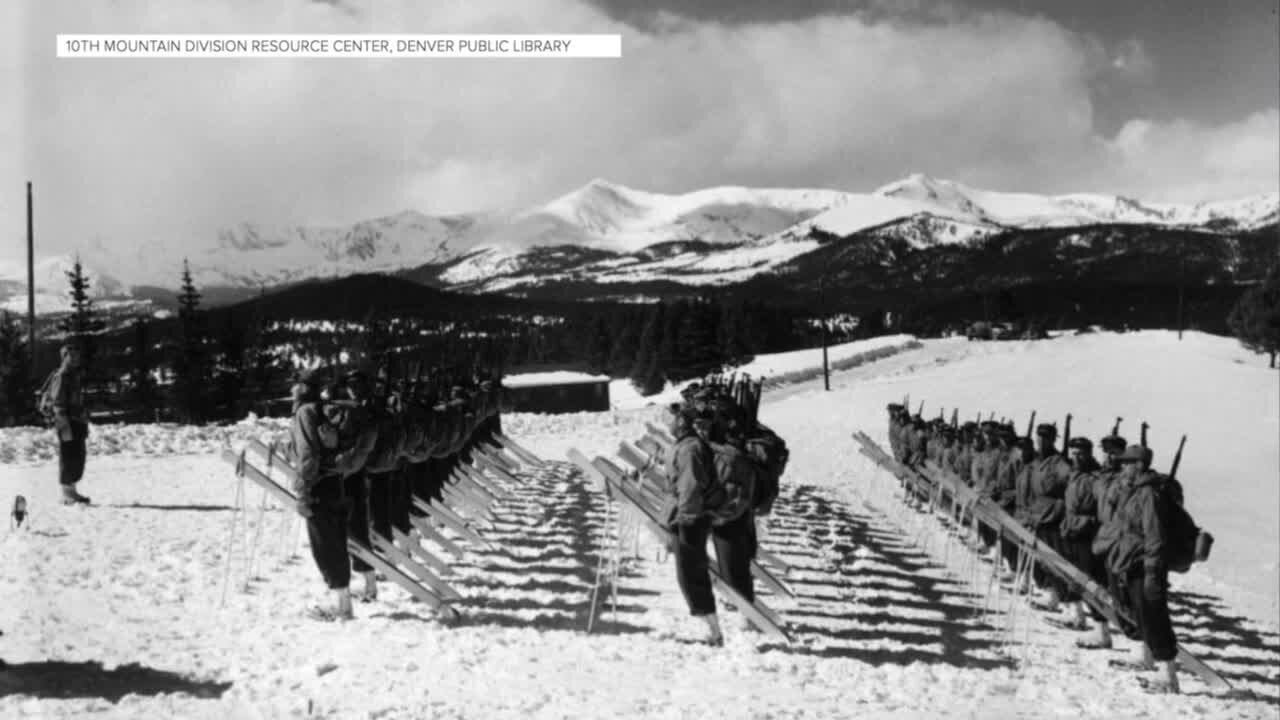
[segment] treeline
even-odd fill
[[[815,346],[822,336],[813,315],[797,308],[780,308],[757,301],[691,298],[646,305],[577,304],[560,315],[481,312],[472,317],[459,314],[449,318],[392,316],[382,304],[369,307],[362,322],[301,321],[269,315],[270,303],[247,302],[233,308],[204,309],[185,262],[177,299],[178,311],[174,317],[136,317],[125,327],[107,328],[103,313],[94,306],[88,280],[77,261],[68,275],[71,311],[59,321],[57,342],[43,342],[33,368],[24,325],[8,312],[0,316],[0,425],[36,423],[35,402],[39,385],[57,365],[57,348],[68,341],[78,346],[84,359],[86,400],[97,421],[171,421],[187,423],[242,419],[249,411],[270,412],[269,403],[282,399],[299,368],[326,365],[385,368],[392,377],[401,378],[437,367],[479,367],[495,372],[526,365],[572,365],[617,378],[630,378],[642,393],[650,394],[676,382],[748,361],[756,355]],[[829,336],[833,344],[850,338],[849,324]]]
[[[584,312],[568,319],[560,326],[527,327],[510,341],[507,359],[508,364],[540,364],[579,363],[594,372],[617,378],[630,378],[640,393],[646,395],[660,391],[667,382],[678,382],[751,361],[755,355],[787,351],[816,346],[821,340],[821,330],[810,312],[801,309],[780,307],[760,301],[728,300],[704,296],[629,307],[607,313]],[[856,333],[845,325],[838,331],[833,329],[828,340],[833,343],[846,341]]]

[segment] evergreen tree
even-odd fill
[[[173,390],[175,408],[183,422],[202,422],[207,415],[208,405],[206,394],[210,379],[210,369],[207,355],[205,319],[199,307],[201,296],[194,286],[187,261],[185,259],[179,298],[179,337],[175,360],[173,364],[175,379]]]
[[[1244,346],[1254,352],[1267,353],[1270,358],[1270,368],[1276,368],[1276,355],[1280,350],[1280,263],[1276,263],[1269,271],[1262,283],[1245,291],[1232,309],[1228,317],[1229,327]]]
[[[608,362],[608,373],[614,377],[628,377],[635,363],[639,347],[643,321],[643,314],[628,310],[617,316],[614,326],[611,330],[612,340]]]
[[[611,333],[604,317],[597,315],[591,324],[588,337],[586,357],[588,365],[591,371],[597,373],[608,373],[612,344]]]
[[[34,388],[29,352],[25,336],[25,329],[9,311],[0,311],[0,426],[24,423],[32,416],[34,409]]]
[[[649,308],[640,337],[639,346],[634,363],[629,374],[633,384],[642,395],[651,394],[661,389],[662,385],[658,383],[658,389],[646,392],[646,388],[651,388],[657,382],[656,378],[663,375],[661,360],[659,356],[660,347],[662,343],[665,324],[666,307],[664,303],[657,303]]]
[[[105,328],[105,324],[98,314],[90,295],[90,280],[84,273],[82,265],[77,255],[72,270],[66,272],[70,287],[71,313],[59,323],[59,329],[68,335],[68,340],[79,348],[86,379],[96,375],[96,355],[97,347],[96,336]]]
[[[701,300],[687,304],[678,326],[675,340],[679,362],[672,370],[672,377],[679,380],[701,377],[720,368],[723,362],[717,340],[720,313],[716,305],[706,300]]]

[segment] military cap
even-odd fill
[[[1068,447],[1076,449],[1087,450],[1091,450],[1093,446],[1092,442],[1087,437],[1073,437],[1068,443]]]
[[[1142,462],[1145,458],[1145,456],[1148,450],[1138,445],[1131,445],[1126,448],[1124,452],[1119,455],[1118,460],[1123,463],[1136,462]]]
[[[1105,450],[1115,450],[1122,453],[1127,446],[1127,442],[1124,437],[1116,435],[1109,435],[1103,437],[1100,441],[1100,446]]]
[[[1057,437],[1058,432],[1055,425],[1046,423],[1041,423],[1036,428],[1036,435],[1039,437]]]

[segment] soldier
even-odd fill
[[[971,476],[973,485],[980,496],[993,500],[997,499],[995,492],[998,468],[1002,455],[999,437],[999,429],[996,423],[988,421],[981,424],[971,467]],[[998,532],[987,524],[979,524],[979,537],[984,546],[985,559],[993,563],[999,562],[1000,549],[997,545]]]
[[[1119,459],[1124,466],[1121,478],[1127,489],[1119,505],[1118,522],[1122,531],[1108,557],[1108,569],[1119,578],[1123,578],[1142,639],[1142,659],[1137,666],[1146,669],[1159,665],[1163,676],[1148,688],[1158,692],[1179,693],[1176,669],[1177,642],[1168,607],[1168,562],[1166,548],[1170,533],[1169,523],[1171,495],[1159,487],[1168,479],[1142,467],[1149,462],[1149,450],[1131,445]]]
[[[996,477],[988,495],[998,506],[1008,514],[1016,517],[1018,504],[1017,491],[1017,482],[1025,466],[1030,463],[1035,455],[1028,439],[1019,437],[1013,427],[1005,425],[999,430],[1000,444],[1000,456],[996,463]],[[1019,550],[1017,543],[1009,537],[1002,537],[1001,550],[1007,567],[1003,579],[1014,580],[1014,571],[1017,567]]]
[[[64,505],[90,504],[90,498],[80,494],[76,487],[83,477],[87,456],[87,439],[89,432],[89,422],[83,396],[83,371],[80,350],[70,343],[61,347],[61,365],[52,377],[47,391],[52,402],[54,428],[57,434],[59,447],[59,481],[62,492],[62,501]]]
[[[730,400],[723,405],[723,413],[712,421],[710,432],[703,438],[713,451],[713,463],[718,477],[724,486],[738,491],[738,498],[725,498],[734,512],[714,513],[711,529],[711,540],[715,548],[720,575],[741,595],[749,602],[755,601],[751,564],[758,550],[752,501],[758,476],[757,466],[746,450],[747,419],[745,411]]]
[[[903,412],[904,408],[900,404],[892,403],[887,406],[889,417],[889,427],[888,438],[892,454],[896,461],[901,462],[903,458],[901,435],[903,424]]]
[[[338,430],[329,423],[324,412],[320,390],[321,375],[314,371],[304,376],[292,388],[293,418],[290,428],[290,447],[296,472],[293,490],[296,496],[296,510],[305,518],[312,557],[333,599],[332,607],[315,606],[308,610],[308,617],[323,621],[350,620],[353,616],[349,585],[351,570],[347,546],[347,525],[349,506],[345,501],[341,476],[334,465],[339,445]]]
[[[1064,514],[1066,489],[1072,473],[1071,466],[1056,449],[1057,427],[1051,424],[1040,424],[1036,430],[1038,446],[1034,460],[1025,473],[1026,491],[1020,494],[1020,500],[1027,506],[1018,508],[1024,524],[1035,533],[1037,538],[1053,549],[1059,550],[1061,545],[1059,529]],[[1061,579],[1037,563],[1034,582],[1045,591],[1031,602],[1032,606],[1044,610],[1056,611],[1060,609],[1062,600],[1070,592]]]
[[[675,556],[677,580],[691,615],[707,623],[708,633],[705,642],[713,646],[723,646],[723,637],[716,613],[716,605],[708,569],[709,560],[706,551],[711,522],[703,510],[708,504],[708,493],[715,487],[714,478],[715,468],[711,450],[694,431],[694,418],[691,409],[678,405],[672,407],[669,431],[676,440],[667,462],[668,495],[665,500],[662,518],[664,524],[675,536]]]
[[[364,469],[377,440],[377,429],[370,404],[370,391],[367,373],[352,369],[342,379],[349,399],[331,403],[326,406],[326,412],[331,423],[338,428],[340,448],[335,465],[342,478],[345,499],[349,506],[348,523],[348,534],[351,540],[369,548],[369,504],[368,483]],[[359,596],[366,601],[377,597],[376,572],[369,564],[358,558],[352,558],[353,570],[361,574],[364,582],[363,591]]]
[[[1072,471],[1065,493],[1063,517],[1059,527],[1060,545],[1059,550],[1063,557],[1100,585],[1106,587],[1105,573],[1098,573],[1093,562],[1092,542],[1098,526],[1097,503],[1094,491],[1100,466],[1094,457],[1092,442],[1083,437],[1073,437],[1068,444]],[[1085,630],[1088,626],[1085,603],[1079,589],[1072,584],[1065,584],[1067,595],[1062,599],[1068,607],[1070,619],[1062,625],[1072,629]],[[1095,609],[1093,615],[1097,625],[1099,636],[1106,635],[1109,643],[1109,628],[1106,618]]]

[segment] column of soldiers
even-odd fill
[[[349,620],[354,617],[350,585],[353,569],[364,580],[357,598],[367,601],[377,598],[377,577],[372,567],[348,555],[348,538],[369,547],[371,531],[389,540],[394,528],[409,534],[412,516],[420,515],[412,500],[415,496],[428,504],[441,502],[443,485],[457,466],[468,461],[479,443],[495,444],[494,437],[500,432],[501,386],[486,374],[436,370],[425,380],[391,382],[384,370],[374,378],[358,367],[340,375],[324,369],[305,373],[292,387],[293,415],[288,444],[297,473],[293,490],[297,497],[297,510],[306,520],[312,556],[332,598],[332,604],[311,607],[307,615],[321,621]]]
[[[889,438],[894,457],[905,466],[920,469],[931,467],[950,473],[1002,510],[1108,592],[1117,606],[1121,630],[1131,639],[1139,641],[1135,656],[1118,664],[1140,669],[1162,669],[1153,690],[1178,693],[1174,659],[1178,651],[1167,604],[1170,497],[1181,506],[1181,491],[1174,477],[1151,470],[1153,454],[1144,441],[1139,446],[1118,435],[1119,424],[1098,442],[1105,459],[1100,464],[1094,456],[1094,445],[1087,437],[1069,437],[1064,452],[1057,449],[1057,424],[1039,424],[1021,436],[1012,424],[993,420],[947,423],[942,417],[928,420],[897,403],[888,405],[890,420]],[[1053,624],[1087,633],[1075,642],[1082,649],[1112,648],[1111,628],[1101,607],[1096,607],[1074,586],[1038,563],[1034,573],[1016,592],[1028,593],[1033,585],[1039,592],[1030,600],[1032,606],[1050,613],[1063,612],[1048,618]],[[1009,585],[1017,580],[1019,544],[996,529],[981,523],[973,543],[987,561],[1002,566],[1001,581]],[[907,493],[907,502],[921,509],[925,501],[922,490]]]

